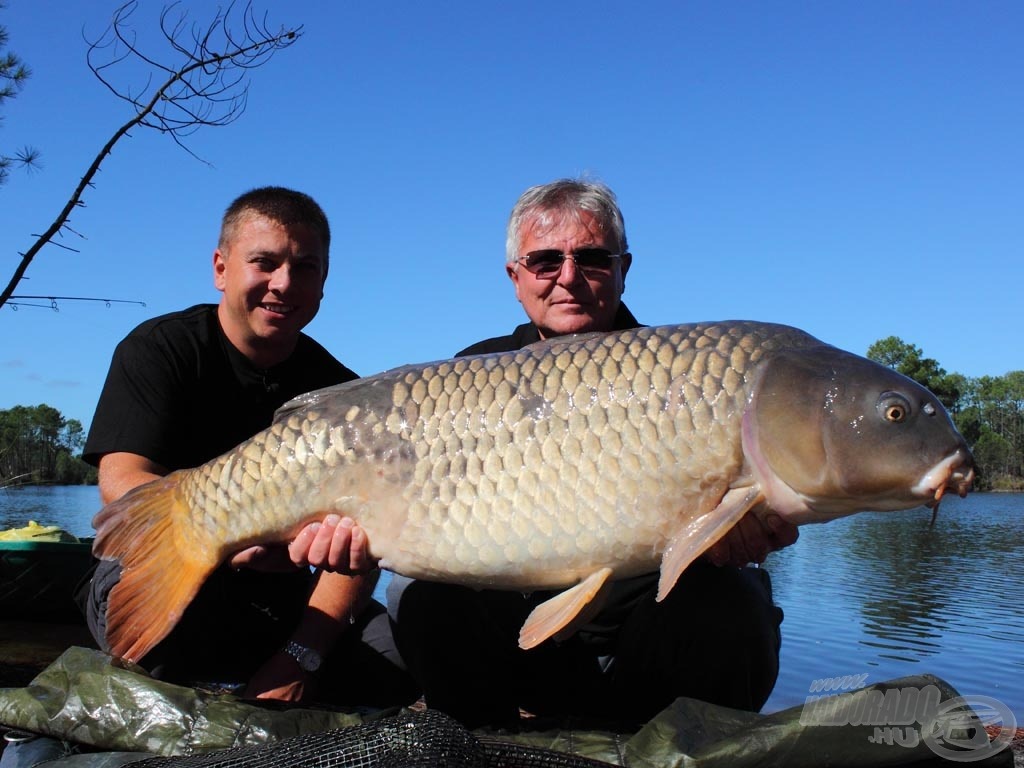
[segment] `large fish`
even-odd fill
[[[282,407],[271,426],[220,458],[141,486],[97,513],[94,552],[100,558],[121,560],[122,578],[109,597],[107,635],[113,654],[138,660],[169,632],[211,571],[234,552],[256,543],[289,540],[303,525],[332,511],[351,516],[366,530],[371,549],[383,568],[417,578],[509,590],[568,588],[529,616],[519,642],[529,648],[570,626],[607,581],[660,570],[659,601],[670,591],[682,571],[749,511],[777,514],[795,524],[825,521],[862,510],[893,510],[936,504],[948,488],[964,496],[974,479],[970,451],[936,398],[920,385],[878,364],[829,346],[793,327],[732,320],[563,337],[519,350],[404,367],[304,395]]]

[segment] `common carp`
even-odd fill
[[[415,578],[518,591],[567,588],[533,612],[522,628],[520,646],[532,647],[558,632],[570,632],[573,621],[607,581],[660,570],[658,600],[665,598],[684,569],[748,512],[777,514],[794,524],[826,521],[859,511],[935,506],[948,489],[965,496],[975,475],[968,447],[938,400],[927,389],[881,365],[830,346],[793,327],[746,321],[726,321],[561,337],[516,351],[406,366],[301,396],[281,407],[272,425],[226,454],[194,469],[181,470],[133,490],[96,514],[94,552],[100,558],[121,560],[122,577],[108,598],[107,637],[113,655],[139,660],[171,630],[208,575],[232,553],[254,544],[287,541],[304,525],[333,511],[353,517],[364,529],[381,567]]]

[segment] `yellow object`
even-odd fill
[[[78,542],[78,538],[56,526],[44,526],[30,520],[26,527],[0,531],[0,542],[9,541],[34,541],[57,542]]]

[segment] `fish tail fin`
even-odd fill
[[[119,582],[110,591],[107,602],[106,638],[112,655],[134,661],[141,659],[173,629],[205,580],[218,564],[220,558],[209,548],[196,545],[202,538],[191,534],[192,516],[190,507],[180,487],[184,474],[177,472],[139,487],[103,508],[95,517],[93,523],[96,533],[93,549],[94,555],[105,560],[119,560],[122,568]]]

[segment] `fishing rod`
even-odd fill
[[[127,303],[139,305],[145,307],[146,303],[142,301],[89,297],[55,296],[31,295],[12,295],[7,303],[13,311],[17,311],[20,306],[43,308],[49,308],[56,312],[60,311],[57,301],[88,301],[103,302],[109,309],[113,303]],[[14,300],[45,300],[51,302],[47,305],[28,303]]]

